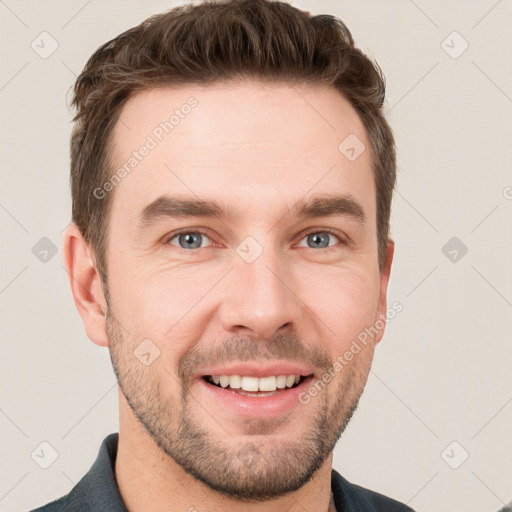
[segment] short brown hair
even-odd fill
[[[394,137],[382,111],[385,94],[385,80],[380,68],[355,47],[351,33],[342,21],[331,15],[312,15],[283,2],[268,0],[221,0],[181,6],[151,17],[101,46],[90,58],[74,85],[72,104],[76,109],[70,147],[71,157],[72,218],[93,250],[100,275],[106,285],[106,252],[111,194],[99,200],[92,192],[108,180],[114,171],[109,150],[111,135],[123,105],[136,91],[179,84],[208,84],[247,77],[265,80],[332,86],[343,94],[360,116],[371,142],[373,170],[377,193],[377,228],[379,267],[381,271],[385,262],[392,197],[396,179],[396,162]]]

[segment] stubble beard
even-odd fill
[[[330,455],[356,409],[367,379],[374,351],[368,351],[358,362],[344,367],[339,379],[333,381],[306,405],[300,404],[296,407],[316,407],[314,414],[291,414],[294,422],[307,417],[310,422],[296,439],[285,439],[272,435],[289,419],[283,418],[257,418],[241,423],[248,435],[234,437],[222,427],[215,429],[222,433],[220,437],[204,426],[194,413],[194,407],[208,415],[206,425],[222,424],[222,418],[212,418],[192,396],[186,379],[181,382],[182,390],[180,396],[171,396],[162,390],[160,376],[156,371],[160,365],[144,366],[133,354],[135,346],[129,338],[124,336],[107,308],[106,321],[111,361],[121,390],[134,414],[156,445],[192,476],[213,490],[227,497],[244,501],[259,502],[279,497],[303,487],[314,475]]]

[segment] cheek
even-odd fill
[[[127,325],[140,337],[148,337],[158,342],[167,339],[181,338],[193,318],[197,328],[198,311],[202,311],[203,315],[207,314],[204,309],[208,292],[214,288],[219,279],[219,269],[204,269],[200,272],[196,269],[185,266],[181,268],[153,268],[149,273],[147,267],[126,269],[126,274],[131,276],[129,280],[122,276],[117,276],[119,284],[113,297],[113,301]]]
[[[336,273],[331,272],[319,274],[311,280],[316,284],[305,289],[306,303],[315,315],[318,326],[328,339],[332,340],[331,347],[333,353],[337,354],[344,351],[359,334],[374,324],[378,301],[379,284],[375,277],[363,273],[341,271]]]

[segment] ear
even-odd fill
[[[381,328],[378,328],[378,333],[375,339],[376,344],[380,342],[384,334],[386,322],[387,310],[387,291],[394,251],[394,241],[388,239],[386,251],[386,260],[383,268],[380,274],[380,291],[377,311],[376,324],[380,325],[383,324]]]
[[[92,251],[75,223],[71,223],[66,229],[63,235],[63,251],[64,261],[76,307],[82,319],[87,335],[91,341],[101,346],[108,346],[108,338],[106,328],[106,304],[101,280],[94,260],[91,255]]]

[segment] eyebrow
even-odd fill
[[[163,195],[146,206],[142,211],[139,217],[139,229],[144,229],[165,218],[186,218],[190,217],[211,218],[216,218],[228,220],[233,220],[240,217],[240,211],[234,206],[228,203],[224,209],[217,201],[188,198],[189,197]],[[342,216],[351,218],[362,224],[366,223],[366,218],[363,207],[349,195],[321,195],[309,199],[301,198],[292,206],[284,217],[307,219],[322,217]]]

